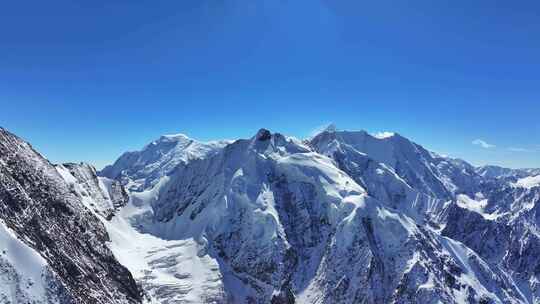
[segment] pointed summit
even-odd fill
[[[271,139],[272,134],[271,133],[269,130],[262,128],[257,132],[256,137],[256,139],[260,141],[265,141]]]
[[[333,133],[337,132],[337,128],[335,124],[334,123],[330,123],[318,127],[311,131],[310,135],[309,140],[314,138],[322,134],[327,133]]]
[[[322,131],[324,132],[328,132],[332,133],[337,131],[337,128],[335,124],[333,123],[331,123],[326,126],[326,128]]]

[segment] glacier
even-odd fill
[[[47,176],[54,176],[55,184],[69,194],[69,201],[90,220],[88,235],[104,235],[97,239],[106,246],[104,254],[130,272],[117,280],[131,289],[122,289],[115,283],[104,284],[102,290],[123,294],[125,301],[143,303],[534,303],[540,302],[540,206],[540,169],[510,169],[492,166],[476,167],[462,160],[439,155],[395,132],[342,131],[332,126],[303,140],[262,129],[248,139],[200,142],[182,134],[162,136],[139,150],[125,153],[113,164],[100,171],[85,163],[49,164],[38,155],[31,155],[36,167],[46,167]],[[44,292],[36,273],[53,273],[48,280],[66,287],[66,276],[54,270],[44,252],[25,239],[24,230],[10,230],[16,223],[0,230],[35,260],[35,270],[29,272],[11,257],[3,259],[20,279],[9,281],[21,288],[29,277],[36,287],[15,297],[32,299]],[[67,289],[48,293],[76,298],[81,292]],[[95,299],[107,299],[104,295],[96,294]],[[57,303],[52,298],[42,303]]]
[[[537,298],[534,272],[517,276],[500,255],[511,249],[495,240],[490,249],[472,245],[486,228],[476,222],[479,218],[488,223],[496,239],[512,216],[514,221],[522,218],[518,210],[531,202],[513,202],[515,209],[510,211],[495,193],[502,187],[512,188],[511,177],[480,175],[481,170],[461,160],[440,156],[396,133],[372,134],[362,131],[338,131],[333,126],[303,141],[262,129],[250,139],[242,139],[199,152],[186,151],[194,157],[185,158],[150,187],[130,191],[129,208],[115,220],[124,222],[123,229],[134,229],[137,233],[166,242],[183,242],[185,247],[166,270],[176,274],[184,261],[178,256],[191,256],[199,267],[181,277],[200,277],[169,285],[169,291],[157,282],[161,268],[146,266],[150,277],[139,276],[140,281],[149,283],[154,298],[191,284],[181,300],[194,303],[450,303],[533,303]],[[132,166],[116,161],[116,177],[106,169],[101,172],[102,177],[130,181]],[[194,295],[201,283],[200,274],[205,274],[204,282],[215,282],[204,287],[210,299]],[[512,240],[514,231],[508,228],[504,237]],[[492,250],[500,251],[499,259],[493,259]],[[119,252],[123,247],[120,241],[112,251]],[[470,229],[462,231],[463,223],[471,225]],[[147,145],[139,154],[147,154]],[[532,191],[519,186],[520,191]],[[537,226],[537,222],[526,222]]]

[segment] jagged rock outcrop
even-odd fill
[[[78,164],[70,163],[60,164],[55,166],[60,174],[68,185],[72,193],[79,197],[85,206],[91,210],[101,214],[106,218],[109,219],[122,207],[126,205],[129,199],[128,194],[123,185],[118,180],[114,180],[104,177],[98,177],[95,168],[88,164],[82,163]]]
[[[0,279],[10,283],[10,292],[0,289],[0,294],[26,301],[38,298],[44,303],[204,303],[533,303],[540,301],[540,189],[533,169],[519,170],[476,168],[464,161],[440,156],[394,132],[374,135],[363,132],[339,131],[334,126],[303,142],[262,128],[250,139],[208,144],[199,143],[182,135],[162,137],[140,151],[125,154],[113,165],[99,173],[88,164],[51,165],[24,142],[2,129],[0,141],[0,240],[24,253],[38,271],[28,271],[12,253],[0,255]],[[134,280],[144,289],[141,297]]]
[[[128,270],[117,262],[106,243],[109,239],[107,232],[99,219],[86,208],[78,196],[72,194],[68,186],[54,167],[27,143],[3,129],[0,129],[0,215],[4,228],[12,232],[11,239],[16,239],[27,254],[32,254],[46,270],[39,285],[47,287],[47,298],[38,299],[38,303],[141,303],[141,298],[138,289]],[[6,303],[22,303],[26,301],[26,297],[19,298],[16,292],[14,298],[6,300]],[[16,277],[19,269],[8,271],[8,281],[13,283],[17,279],[9,279],[11,276]],[[19,270],[24,275],[24,269]]]
[[[209,289],[217,291],[214,301],[234,303],[435,303],[469,302],[474,303],[528,303],[528,299],[503,269],[459,242],[444,236],[439,231],[460,215],[455,210],[463,210],[456,197],[475,193],[485,185],[482,178],[465,162],[439,157],[398,135],[376,138],[364,132],[340,134],[335,130],[328,130],[305,143],[262,129],[250,139],[236,141],[209,155],[181,163],[159,180],[153,188],[143,192],[133,192],[127,213],[121,214],[112,224],[124,218],[139,233],[170,241],[194,240],[198,258],[204,257],[213,262],[201,268],[207,270],[219,264],[219,284]],[[183,300],[196,302],[193,291],[187,290]],[[171,289],[158,290],[151,286],[152,293],[157,297]],[[156,281],[140,276],[140,282]]]

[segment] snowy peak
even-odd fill
[[[200,142],[190,138],[183,134],[177,134],[175,135],[164,135],[148,144],[141,151],[129,152],[125,153],[112,165],[106,167],[98,174],[101,176],[121,180],[123,184],[133,190],[141,191],[150,188],[156,184],[160,178],[169,174],[178,165],[196,159],[204,158],[215,153],[231,142],[227,141]]]
[[[331,124],[324,125],[318,128],[312,132],[311,136],[307,139],[306,140],[308,141],[313,138],[321,134],[326,132],[330,133],[338,131],[336,125],[333,123],[329,123]]]
[[[390,133],[386,132],[385,136],[378,136],[372,135],[365,131],[336,131],[334,128],[334,131],[325,131],[320,133],[311,140],[312,145],[321,150],[333,142],[350,146],[375,158],[384,163],[391,165],[394,160],[390,155],[393,151],[402,152],[412,149],[416,149],[415,144],[400,135],[396,133]]]
[[[337,128],[335,124],[332,123],[328,125],[324,130],[326,132],[336,132],[337,130]]]
[[[435,198],[447,200],[455,197],[456,194],[465,193],[473,195],[478,188],[482,178],[474,172],[474,167],[463,161],[441,157],[406,138],[397,133],[387,133],[374,136],[365,131],[339,131],[335,132],[324,132],[318,135],[310,141],[310,145],[318,152],[333,158],[342,165],[351,168],[359,168],[359,158],[366,158],[381,166],[380,170],[386,170],[402,179],[411,188]],[[370,162],[360,161],[366,164]]]
[[[163,148],[171,146],[178,145],[187,146],[194,142],[198,142],[184,134],[180,133],[179,134],[175,134],[163,135],[158,138],[147,145],[141,150],[145,151],[144,150],[152,149],[152,147],[161,147]]]
[[[475,169],[477,173],[483,177],[487,178],[502,179],[518,179],[538,175],[540,175],[540,169],[526,168],[528,169],[514,169],[491,165],[485,165],[487,166],[482,166]]]
[[[177,133],[179,134],[169,134],[163,135],[159,138],[162,140],[180,141],[181,140],[193,140],[186,135],[182,133]]]
[[[270,303],[295,287],[289,277],[293,275],[298,276],[298,284],[306,284],[310,277],[304,277],[310,263],[317,263],[315,248],[327,240],[328,234],[341,220],[351,213],[355,205],[364,203],[365,191],[344,173],[334,166],[331,159],[311,151],[278,133],[262,130],[249,139],[237,141],[229,145],[215,155],[179,166],[151,198],[151,203],[154,220],[141,223],[145,230],[167,239],[204,239],[205,252],[212,253],[222,267],[225,282],[237,282],[241,287],[224,286],[233,303],[249,303],[252,297],[254,303]],[[290,270],[297,267],[299,271],[294,275]],[[313,251],[314,261],[308,258]]]
[[[526,177],[489,178],[479,174],[476,168],[464,161],[440,156],[396,133],[370,134],[364,131],[350,132],[328,128],[310,140],[302,141],[262,128],[250,138],[235,141],[202,143],[181,134],[162,136],[138,151],[126,153],[98,176],[92,166],[83,163],[52,166],[23,141],[0,130],[0,245],[7,243],[21,251],[36,271],[30,271],[11,251],[0,255],[0,281],[28,291],[19,293],[15,301],[28,302],[43,294],[43,285],[59,287],[52,295],[69,293],[81,303],[140,303],[139,285],[144,291],[145,303],[340,303],[537,303],[540,299],[539,277],[540,261],[540,196],[539,177],[529,170]],[[27,279],[37,282],[44,272],[50,280],[29,286]],[[14,290],[0,285],[0,298]]]
[[[279,133],[275,133],[263,128],[258,131],[249,141],[249,149],[245,152],[252,151],[270,157],[274,154],[281,156],[293,153],[304,152],[308,152],[309,148],[305,147],[302,143],[291,138],[288,138]],[[239,147],[243,145],[244,140],[240,140],[233,144],[238,143]]]
[[[521,302],[521,298],[504,273],[486,263],[483,258],[459,242],[443,237],[423,221],[422,215],[432,214],[440,216],[443,228],[447,208],[453,207],[469,212],[456,204],[433,197],[447,193],[439,178],[449,176],[436,163],[445,161],[449,168],[459,170],[450,160],[436,159],[426,150],[398,135],[382,138],[375,137],[365,132],[322,132],[308,145],[262,128],[252,138],[238,140],[213,154],[180,165],[154,187],[141,193],[132,193],[132,200],[124,212],[110,222],[124,219],[144,235],[171,242],[193,240],[191,258],[199,267],[191,271],[173,269],[174,263],[154,267],[154,247],[137,254],[148,260],[148,267],[132,262],[132,271],[140,273],[137,278],[157,298],[164,298],[185,281],[159,286],[155,279],[165,266],[172,273],[179,272],[181,278],[205,274],[194,280],[194,287],[211,279],[215,283],[206,293],[216,295],[214,302],[249,303],[384,303]],[[185,288],[185,296],[175,292],[179,300],[196,303],[208,303],[192,288]],[[164,260],[165,251],[180,257],[189,255],[184,249],[179,253],[164,247],[160,254]],[[382,162],[386,157],[392,165]],[[124,245],[118,242],[120,253]],[[216,277],[216,268],[221,275]]]
[[[262,128],[261,128],[254,137],[255,140],[262,141],[270,140],[272,136],[271,132],[269,130]]]

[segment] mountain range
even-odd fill
[[[438,155],[396,133],[373,134],[363,131],[342,131],[332,127],[304,140],[261,129],[250,138],[231,141],[200,142],[182,134],[161,136],[138,151],[127,152],[101,171],[85,163],[51,164],[25,141],[4,129],[0,130],[0,303],[373,303],[540,303],[540,169],[512,169],[493,166],[476,167],[462,160]]]

